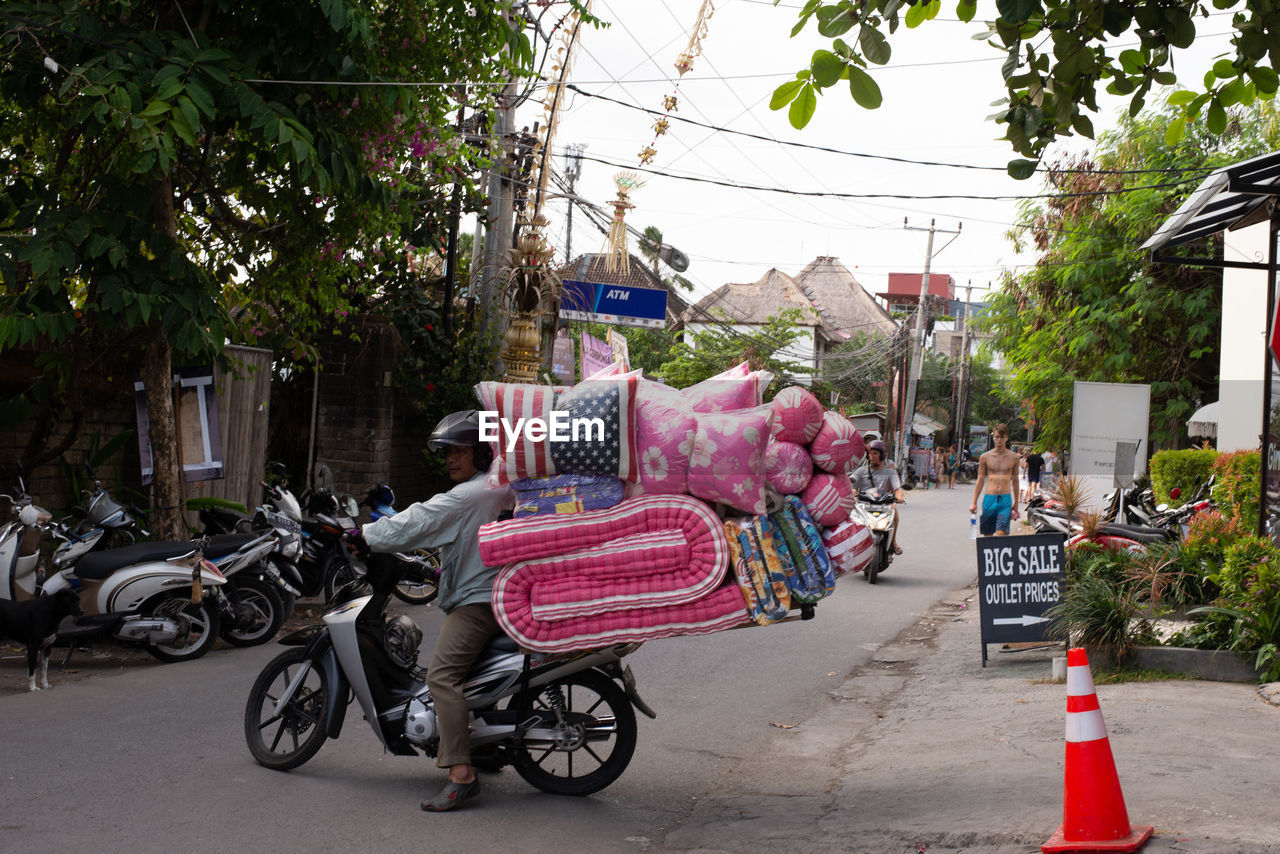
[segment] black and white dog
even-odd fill
[[[0,638],[6,637],[26,645],[30,692],[38,690],[36,676],[37,658],[41,669],[41,689],[51,688],[47,676],[49,651],[55,640],[60,622],[67,616],[81,616],[83,612],[79,604],[77,591],[64,589],[52,595],[21,601],[0,600]]]

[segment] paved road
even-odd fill
[[[483,851],[506,847],[524,852],[714,850],[719,847],[698,805],[732,803],[734,798],[825,799],[839,789],[851,746],[842,735],[839,714],[851,714],[849,734],[863,711],[832,698],[876,650],[908,630],[938,599],[969,582],[975,574],[968,532],[968,488],[908,493],[903,542],[906,551],[873,588],[860,576],[841,579],[835,596],[820,604],[816,620],[649,643],[630,659],[642,695],[659,714],[656,721],[641,717],[640,741],[632,766],[612,788],[585,799],[542,795],[509,771],[485,777],[486,792],[472,809],[449,815],[423,814],[416,805],[441,779],[429,760],[386,756],[358,714],[350,714],[341,740],[329,742],[313,761],[288,775],[267,771],[251,762],[241,734],[244,697],[259,668],[280,648],[216,649],[202,660],[185,664],[126,668],[113,675],[60,684],[54,691],[0,696],[5,743],[0,755],[0,829],[6,850],[30,852],[80,850],[130,851],[339,850],[418,851],[439,846]],[[432,609],[408,610],[424,627],[429,645],[439,620]],[[741,827],[723,841],[725,850],[742,850]],[[15,661],[2,663],[6,680],[18,673]]]

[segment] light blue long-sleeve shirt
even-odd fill
[[[494,578],[499,568],[485,566],[480,557],[478,546],[478,530],[482,525],[495,520],[503,510],[513,508],[513,494],[507,487],[489,489],[487,472],[479,472],[470,479],[424,502],[416,503],[392,516],[386,516],[363,527],[363,537],[374,552],[397,552],[423,548],[440,548],[442,569],[439,587],[438,606],[447,613],[463,605],[489,602]]]

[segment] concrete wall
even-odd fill
[[[1222,451],[1260,448],[1266,327],[1266,271],[1224,269],[1220,358],[1219,417],[1217,448]],[[1267,261],[1269,224],[1265,222],[1237,231],[1225,233],[1225,257],[1231,260]]]

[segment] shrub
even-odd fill
[[[1264,682],[1280,678],[1280,549],[1268,538],[1250,535],[1240,538],[1226,549],[1223,569],[1213,577],[1222,590],[1215,606],[1198,609],[1190,613],[1206,614],[1231,620],[1229,649],[1256,653],[1255,666],[1262,670]]]
[[[1210,449],[1161,450],[1151,457],[1149,465],[1152,486],[1157,502],[1165,502],[1174,507],[1180,506],[1188,500],[1195,489],[1205,482],[1213,471],[1213,464],[1219,455],[1217,451]],[[1182,493],[1177,499],[1171,498],[1170,491],[1176,486]]]
[[[1216,476],[1216,482],[1211,497],[1222,509],[1224,515],[1237,517],[1251,530],[1258,518],[1261,483],[1261,455],[1258,450],[1222,453],[1213,463],[1213,471]]]
[[[1140,622],[1137,631],[1130,627],[1141,609],[1137,594],[1119,582],[1102,576],[1082,576],[1070,582],[1061,601],[1044,612],[1050,620],[1047,630],[1048,637],[1102,650],[1110,653],[1118,664],[1122,664],[1146,633],[1144,625]]]
[[[1227,548],[1248,533],[1238,519],[1227,517],[1215,509],[1195,516],[1189,523],[1187,532],[1182,541],[1182,565],[1184,569],[1208,576],[1218,572],[1223,565]]]

